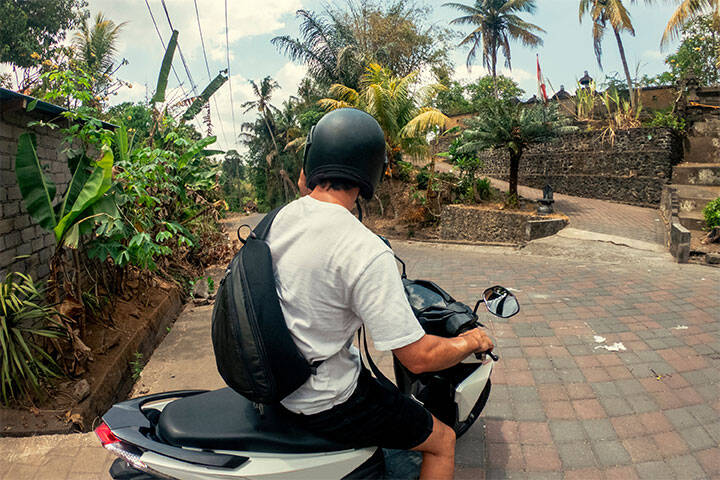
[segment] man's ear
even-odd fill
[[[312,192],[308,189],[307,185],[307,181],[305,176],[304,169],[301,169],[299,176],[298,183],[297,183],[299,188],[300,196],[305,196]]]

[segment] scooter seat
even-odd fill
[[[222,389],[179,399],[168,404],[162,411],[157,424],[157,435],[164,441],[174,446],[210,449],[275,453],[306,453],[339,451],[353,448],[346,445],[333,442],[317,436],[293,424],[291,417],[280,407],[264,405],[262,416],[249,400],[229,388]]]

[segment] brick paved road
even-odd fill
[[[500,358],[493,375],[494,389],[482,420],[458,443],[457,460],[459,478],[720,478],[720,338],[720,271],[702,267],[650,261],[632,256],[609,263],[583,260],[582,252],[553,258],[487,249],[468,249],[459,254],[453,247],[397,244],[396,251],[407,260],[410,276],[432,277],[463,301],[472,302],[487,285],[501,284],[515,289],[522,306],[522,312],[508,321],[489,316],[487,323],[497,340]],[[626,349],[616,352],[603,348],[620,342]]]
[[[720,338],[720,270],[694,265],[676,265],[665,256],[594,242],[584,242],[553,237],[520,250],[395,242],[396,251],[407,261],[409,276],[433,279],[462,301],[473,302],[487,285],[501,284],[515,289],[522,306],[520,314],[507,321],[488,316],[486,323],[498,342],[497,352],[501,357],[493,375],[494,387],[485,413],[457,445],[457,478],[608,478],[668,478],[691,479],[720,478]],[[16,479],[33,478],[105,478],[108,458],[90,434],[29,439],[0,439],[0,478]],[[626,350],[607,351],[618,341]],[[379,363],[387,369],[390,360],[386,355]]]

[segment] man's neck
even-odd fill
[[[340,205],[351,211],[354,206],[359,193],[359,188],[354,188],[350,190],[334,190],[318,186],[308,195],[317,200]]]

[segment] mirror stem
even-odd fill
[[[481,299],[477,301],[473,310],[473,313],[475,316],[478,309],[480,304],[484,302],[484,299],[481,298]]]

